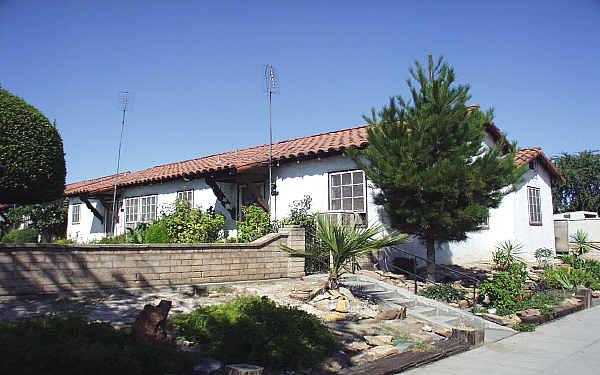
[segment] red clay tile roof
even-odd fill
[[[518,150],[515,156],[515,165],[520,166],[527,164],[533,160],[540,159],[552,175],[563,182],[565,182],[565,179],[552,163],[541,150],[541,147],[535,147],[531,148],[523,148]]]
[[[114,188],[115,180],[118,180],[119,187],[165,181],[185,177],[190,177],[213,172],[227,170],[239,170],[268,164],[268,144],[260,146],[203,157],[195,159],[158,166],[132,173],[123,173],[118,176],[114,175],[66,185],[65,195],[72,196],[84,193],[107,193]],[[367,125],[278,142],[273,144],[273,158],[274,162],[306,157],[314,157],[331,153],[339,153],[351,146],[362,147],[368,145]],[[487,125],[487,129],[496,139],[505,137],[495,125],[492,123]]]
[[[254,166],[265,165],[268,161],[269,144],[260,146],[213,155],[191,160],[158,166],[132,173],[121,174],[118,179],[118,187],[156,182],[225,170],[242,169]],[[367,125],[325,133],[274,143],[272,150],[274,161],[315,156],[335,152],[340,152],[349,147],[354,146],[359,147],[367,145]],[[114,187],[115,175],[67,185],[65,192],[66,196],[71,196],[83,193],[96,193],[108,191]]]

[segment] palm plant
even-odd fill
[[[354,221],[345,224],[340,222],[329,216],[323,215],[317,216],[317,227],[314,235],[317,241],[322,245],[324,249],[330,252],[330,261],[329,278],[323,290],[338,289],[340,277],[347,271],[348,266],[364,255],[396,244],[408,242],[406,234],[378,236],[386,229],[381,225],[372,225],[365,227]],[[280,247],[294,257],[301,257],[313,259],[317,256],[314,252],[299,251],[280,244]]]

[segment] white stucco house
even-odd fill
[[[351,212],[369,222],[385,222],[382,208],[373,203],[373,188],[351,158],[345,155],[344,149],[352,146],[364,147],[368,145],[366,125],[273,143],[273,174],[277,195],[269,196],[268,175],[269,145],[232,151],[191,160],[158,166],[136,172],[110,176],[69,184],[64,192],[70,199],[67,236],[77,241],[86,242],[125,232],[126,227],[144,221],[149,222],[159,217],[161,207],[172,204],[177,197],[186,197],[193,206],[205,209],[212,206],[226,217],[226,229],[235,231],[241,205],[255,202],[270,212],[272,217],[280,219],[289,215],[290,204],[308,194],[312,199],[312,210],[319,212]],[[494,246],[505,239],[521,243],[529,259],[533,259],[533,252],[540,247],[554,248],[554,233],[551,188],[551,179],[562,177],[538,147],[519,150],[515,161],[517,165],[529,164],[529,168],[524,181],[517,191],[506,196],[500,207],[491,211],[488,225],[475,233],[471,233],[466,241],[441,244],[437,250],[438,263],[464,263],[489,259]],[[487,137],[483,146],[492,146],[504,136],[494,123],[486,124]],[[405,246],[408,251],[424,256],[424,248],[418,241]],[[117,213],[112,220],[113,190],[117,184]]]

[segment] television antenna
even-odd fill
[[[122,145],[123,136],[125,123],[125,117],[127,109],[128,101],[128,90],[124,90],[122,98],[122,123],[120,137],[118,152],[117,164],[113,196],[113,205],[111,219],[111,228],[114,235],[115,218],[117,207],[117,202],[116,198],[117,192],[117,186],[120,169],[120,161]]]
[[[268,94],[269,116],[269,161],[268,165],[269,173],[269,196],[274,197],[278,195],[276,190],[276,186],[272,178],[272,158],[272,146],[273,142],[272,131],[272,94],[279,89],[279,81],[277,75],[273,66],[269,64],[265,68],[265,78],[266,86]],[[272,212],[273,214],[273,219],[276,220],[276,212],[273,208]],[[272,201],[274,202],[274,198]]]

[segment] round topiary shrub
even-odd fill
[[[62,140],[57,130],[41,112],[18,97],[0,88],[0,203],[10,203],[25,204],[40,203],[55,200],[63,196],[65,185],[66,170]]]

